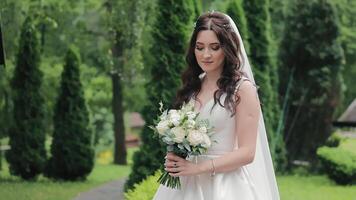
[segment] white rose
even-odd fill
[[[172,132],[174,136],[175,136],[173,140],[174,142],[178,143],[182,143],[184,138],[185,138],[186,134],[183,128],[179,127],[175,127],[171,129],[171,134]]]
[[[201,127],[200,126],[199,131],[203,133],[207,133],[207,128],[205,127]]]
[[[207,148],[211,146],[211,141],[208,135],[207,134],[203,134],[204,142],[204,144],[202,146],[206,148]]]
[[[173,124],[175,125],[173,126],[178,126],[180,124],[181,118],[180,114],[175,110],[174,109],[172,113],[171,111],[173,110],[169,111],[169,121]]]
[[[173,114],[177,114],[179,112],[177,110],[173,109],[169,110],[168,113],[169,115]]]
[[[189,120],[193,120],[196,116],[196,113],[192,111],[188,111],[186,114]]]
[[[165,131],[169,129],[169,122],[167,121],[160,121],[156,127],[157,130],[159,134],[163,135]]]
[[[202,133],[200,131],[196,130],[191,130],[191,132],[190,130],[187,138],[190,144],[194,146],[196,146],[202,143],[203,141],[204,143],[204,137]]]

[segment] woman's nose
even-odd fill
[[[208,58],[211,57],[211,52],[207,49],[206,51],[205,49],[203,56],[204,58]]]

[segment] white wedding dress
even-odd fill
[[[247,165],[241,167],[233,171],[225,173],[218,173],[212,177],[208,174],[179,177],[182,185],[181,189],[173,189],[160,185],[154,197],[154,200],[280,200],[279,193],[266,134],[263,115],[261,111],[258,127],[255,156],[253,162]],[[197,163],[204,160],[216,158],[232,151],[237,145],[235,116],[231,117],[230,112],[222,107],[217,102],[210,114],[210,111],[214,103],[213,98],[201,108],[199,117],[209,119],[211,124],[215,129],[215,133],[211,139],[218,141],[211,146],[211,148],[203,155],[186,158]],[[241,36],[233,20],[227,15],[226,15],[238,37],[240,50],[241,54],[239,56],[242,63],[242,70],[247,76],[237,85],[236,90],[241,85],[242,81],[247,80],[255,84],[255,82],[252,71],[243,43]],[[220,103],[225,101],[226,94],[221,95]]]
[[[237,170],[226,173],[217,173],[213,177],[208,174],[203,174],[192,176],[179,177],[182,185],[181,189],[172,189],[162,185],[159,186],[154,198],[156,200],[265,200],[264,196],[266,191],[261,188],[256,188],[255,181],[251,176],[247,167],[245,165]],[[204,119],[208,119],[215,130],[212,139],[218,142],[213,144],[204,155],[196,156],[192,156],[186,159],[198,163],[204,160],[216,158],[228,152],[233,151],[237,140],[235,132],[235,116],[231,117],[231,113],[217,103],[211,112],[211,109],[215,100],[211,99],[201,108],[199,118]],[[221,95],[221,102],[224,102],[226,94]]]

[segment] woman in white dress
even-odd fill
[[[193,101],[196,111],[200,112],[199,118],[208,119],[214,128],[214,134],[211,140],[216,140],[204,155],[194,156],[183,159],[171,153],[167,153],[165,165],[165,170],[175,177],[180,177],[182,188],[178,189],[173,189],[160,185],[155,195],[154,200],[279,200],[279,194],[267,141],[264,123],[257,92],[251,70],[241,37],[234,22],[225,14],[213,11],[202,15],[197,19],[191,38],[186,58],[188,67],[182,76],[183,86],[178,92],[175,107],[179,107],[185,102]]]

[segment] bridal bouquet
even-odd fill
[[[200,155],[205,152],[212,145],[211,136],[213,133],[213,127],[209,126],[209,122],[207,119],[203,120],[198,118],[199,113],[194,111],[194,106],[192,103],[184,104],[182,105],[181,109],[177,110],[173,109],[169,110],[163,110],[163,105],[164,104],[160,103],[160,109],[159,109],[161,113],[158,119],[154,121],[155,126],[150,126],[161,141],[163,141],[167,146],[167,151],[172,152],[180,157],[185,158],[189,155]],[[181,185],[180,182],[179,177],[174,177],[170,176],[168,172],[165,171],[158,180],[159,183],[167,186],[172,188],[176,188],[180,189]]]

